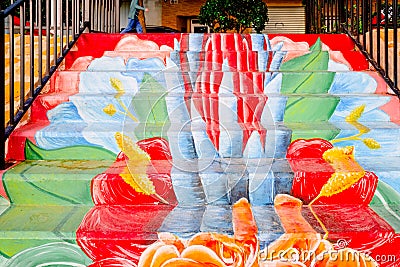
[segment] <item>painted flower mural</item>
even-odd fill
[[[378,93],[383,89],[382,80],[368,71],[360,72],[352,71],[352,59],[332,50],[319,39],[309,42],[298,42],[282,36],[223,34],[184,34],[171,36],[168,47],[159,40],[142,40],[135,34],[122,38],[114,48],[98,58],[87,58],[76,63],[76,68],[84,66],[74,92],[62,103],[46,102],[48,124],[36,131],[33,140],[26,140],[24,153],[27,160],[73,159],[82,160],[89,158],[104,162],[91,172],[90,183],[82,181],[80,185],[61,189],[39,183],[29,176],[24,177],[28,185],[34,185],[37,203],[66,204],[85,204],[85,209],[76,216],[74,241],[16,246],[0,263],[6,266],[18,266],[43,250],[48,259],[38,258],[38,264],[62,263],[74,266],[378,266],[396,266],[400,261],[380,262],[378,256],[399,253],[391,248],[400,246],[399,212],[388,204],[388,199],[399,200],[400,185],[384,169],[375,167],[368,158],[397,153],[398,141],[386,138],[394,132],[378,124],[383,121],[398,130],[395,111],[387,106],[398,104],[393,97]],[[3,178],[4,192],[11,202],[25,201],[22,192],[31,192],[29,186],[16,188],[7,172]],[[58,258],[61,250],[70,251],[68,258]],[[340,260],[349,253],[355,257],[352,262]],[[84,162],[71,168],[83,168]],[[303,257],[306,251],[315,257]],[[75,122],[72,130],[67,122]],[[62,213],[60,221],[67,221]],[[336,261],[331,255],[339,255]]]

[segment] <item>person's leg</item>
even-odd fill
[[[141,25],[139,20],[137,19],[135,19],[135,24],[136,32],[139,33],[143,33],[143,29]]]
[[[133,19],[128,18],[128,23],[126,27],[123,31],[120,32],[122,33],[126,33],[130,32],[133,28],[135,23],[135,20]]]

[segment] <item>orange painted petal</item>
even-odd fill
[[[195,245],[187,247],[183,252],[182,251],[181,257],[191,259],[197,262],[205,264],[211,264],[211,266],[214,266],[225,267],[225,264],[213,250],[207,247],[199,245]]]
[[[161,247],[157,249],[157,250],[154,254],[154,256],[150,266],[148,267],[160,267],[167,261],[174,258],[178,258],[179,256],[179,252],[175,246],[171,245],[165,245]]]
[[[235,239],[239,241],[244,241],[249,239],[253,239],[253,237],[257,235],[258,229],[255,220],[252,213],[251,207],[247,199],[243,198],[236,202],[233,206],[232,211],[232,219],[234,235]]]
[[[281,221],[281,223],[286,233],[317,233],[312,227],[303,217],[301,212],[302,206],[302,202],[298,199],[289,195],[283,194],[279,194],[275,197],[274,206],[276,211]]]
[[[185,245],[179,237],[171,233],[165,232],[161,232],[157,234],[160,241],[161,240],[164,244],[168,245],[172,245],[176,247],[180,254],[182,252],[185,247]]]
[[[154,255],[158,249],[165,245],[164,244],[164,243],[158,241],[146,248],[146,249],[141,255],[139,259],[138,266],[139,267],[148,267],[151,265]]]
[[[174,258],[176,259],[172,259],[165,262],[161,267],[214,267],[211,265],[209,265],[197,262],[193,260],[184,258]]]

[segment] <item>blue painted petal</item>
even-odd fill
[[[142,59],[134,58],[129,58],[126,65],[126,70],[128,71],[133,70],[138,71],[136,70],[151,71],[160,71],[165,69],[165,66],[163,61],[159,58],[149,58],[141,60]]]
[[[358,72],[340,72],[336,74],[331,86],[329,93],[334,95],[336,94],[359,93],[374,93],[377,87],[377,83],[375,79],[366,73]]]
[[[202,46],[203,42],[204,34],[200,33],[192,33],[190,34],[189,35],[189,51],[200,51],[202,50]]]
[[[47,149],[53,149],[71,146],[76,145],[93,145],[84,138],[82,132],[87,125],[78,114],[78,111],[74,104],[70,102],[66,102],[59,105],[53,109],[48,112],[48,118],[50,122],[50,125],[36,132],[35,137],[36,142],[39,147]],[[75,129],[71,129],[72,126]]]
[[[90,64],[87,69],[87,71],[125,71],[126,69],[124,59],[121,57],[112,57],[102,56],[104,57],[94,59]]]
[[[232,218],[232,211],[230,205],[207,205],[206,209],[204,213],[203,218],[200,229],[200,231],[205,232],[215,232],[227,234],[233,234],[232,221],[231,216]]]
[[[328,65],[328,71],[349,71],[349,67],[347,65],[333,61],[334,60],[329,60]]]
[[[366,101],[365,96],[360,96],[358,97],[353,96],[349,97],[342,97],[340,101],[337,106],[335,111],[329,121],[344,121],[344,119],[351,111],[360,106],[366,104],[365,111],[363,112],[367,113],[384,105],[389,101],[390,101],[390,97],[377,96],[375,97],[369,97],[367,104]]]
[[[249,179],[250,183],[249,188],[249,195],[250,201],[254,206],[267,205],[272,204],[273,202],[275,192],[274,191],[274,180],[275,180],[273,172],[270,170],[265,173],[255,172],[249,173]]]
[[[251,34],[252,47],[252,51],[263,51],[264,49],[264,35],[262,34]]]
[[[121,72],[102,72],[100,76],[98,72],[95,73],[91,72],[82,72],[80,75],[79,91],[78,95],[85,94],[109,94],[109,97],[113,97],[117,92],[112,86],[110,82],[110,78],[115,78],[121,81],[124,89],[125,93],[132,96],[136,94],[138,90],[138,84],[136,80],[132,77],[122,75]]]
[[[151,74],[159,83],[164,84],[163,76],[160,74],[164,69],[165,71],[166,67],[161,59],[157,58],[150,58],[142,60],[137,58],[130,58],[127,62],[126,66],[126,70],[123,74],[127,76],[134,77],[138,82],[138,84],[141,84],[143,77],[144,73],[147,72]]]
[[[267,34],[264,34],[264,38],[266,42],[267,46],[267,51],[271,51],[272,50],[272,46],[270,42],[270,40]]]
[[[171,178],[173,186],[174,192],[177,198],[179,204],[183,206],[195,206],[204,205],[205,201],[205,196],[202,185],[200,177],[197,172],[191,171],[189,170],[197,167],[195,161],[187,161],[185,164],[179,165],[174,164],[174,165],[171,171]]]
[[[175,38],[174,39],[174,51],[180,51],[181,50],[179,41]]]
[[[257,159],[266,157],[265,156],[264,153],[264,149],[262,145],[259,133],[257,131],[253,131],[250,136],[246,145],[246,148],[244,149],[243,156],[245,158],[253,158]]]
[[[283,61],[283,58],[286,56],[287,52],[285,51],[276,51],[275,53],[274,51],[273,57],[271,62],[269,71],[277,71],[279,70],[281,65]]]
[[[268,72],[268,73],[264,74],[266,75],[264,85],[264,92],[265,94],[274,93],[280,93],[282,81],[282,73],[275,72],[275,73]]]

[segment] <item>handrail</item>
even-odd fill
[[[4,10],[0,11],[0,93],[0,101],[3,105],[0,109],[0,124],[2,128],[0,132],[0,169],[7,168],[6,156],[7,152],[6,141],[13,131],[21,121],[35,99],[40,93],[81,34],[85,31],[117,32],[119,28],[119,14],[116,10],[119,5],[119,0],[71,0],[67,1],[57,0],[17,0]],[[19,44],[20,49],[15,51]]]
[[[365,55],[372,65],[381,75],[385,80],[393,92],[400,98],[399,82],[400,78],[398,56],[398,28],[400,24],[400,7],[396,0],[386,0],[388,1],[374,0],[307,0],[306,5],[308,26],[307,33],[346,33],[351,37],[360,51]]]

